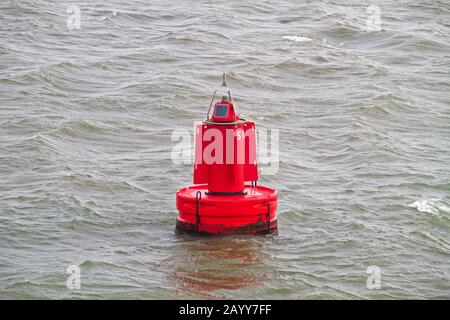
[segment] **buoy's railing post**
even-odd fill
[[[214,100],[216,94],[218,90],[215,90],[211,99],[211,102],[209,107],[208,110],[206,119],[209,120],[210,118],[210,111],[212,107]]]
[[[267,200],[267,205],[268,207],[266,221],[267,219],[267,229],[269,232],[270,228],[270,202],[271,201]]]
[[[198,236],[199,230],[200,219],[199,214],[199,201],[201,198],[201,193],[202,192],[198,191],[196,193],[196,233]]]

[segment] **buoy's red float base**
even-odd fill
[[[180,231],[205,235],[232,234],[257,234],[274,233],[277,229],[277,219],[275,214],[277,207],[277,191],[267,187],[246,185],[242,194],[234,195],[214,195],[208,193],[208,185],[203,185],[197,185],[181,189],[176,194],[176,204],[179,212],[176,227]]]

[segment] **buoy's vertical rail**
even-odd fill
[[[196,196],[196,232],[198,236],[199,230],[200,221],[199,212],[199,201],[201,198],[201,192],[199,191],[197,191]]]

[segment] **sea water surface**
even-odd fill
[[[267,299],[353,299],[450,298],[450,2],[446,0],[370,1],[232,0],[228,1],[158,0],[100,1],[4,0],[0,2],[0,298],[29,299],[91,298],[96,299],[262,298]],[[175,191],[192,183],[192,163],[176,164],[172,159],[174,130],[193,132],[194,122],[204,119],[212,92],[221,82],[221,72],[226,72],[239,109],[260,128],[279,130],[279,157],[277,174],[261,176],[260,183],[278,189],[279,235],[194,238],[175,234]],[[71,291],[66,285],[69,265],[80,266],[82,288]],[[372,270],[380,270],[380,288],[366,286]]]

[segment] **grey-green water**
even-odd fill
[[[447,0],[373,1],[255,1],[143,1],[85,1],[3,0],[0,4],[0,298],[268,298],[281,299],[450,298],[450,4]],[[222,71],[229,71],[229,80],[240,109],[261,128],[280,129],[280,157],[278,174],[263,177],[259,183],[276,187],[279,193],[279,232],[278,236],[199,238],[175,235],[175,191],[192,183],[192,165],[177,165],[171,160],[172,132],[177,128],[192,130],[194,121],[204,119],[212,90],[219,84]],[[69,290],[66,286],[68,265],[80,265],[81,290]],[[381,273],[381,289],[370,289],[366,285],[368,266],[379,266]],[[79,29],[68,29],[69,5],[79,6],[81,17]],[[380,24],[372,17],[379,8]]]

